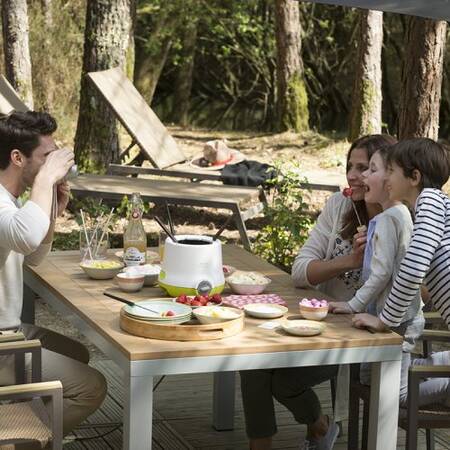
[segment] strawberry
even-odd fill
[[[205,296],[198,296],[198,300],[203,306],[207,304],[208,300],[209,299]]]
[[[203,306],[201,302],[197,300],[193,299],[195,300],[192,300],[191,305],[192,306]]]
[[[222,302],[222,298],[220,294],[215,294],[211,296],[210,300],[213,304],[214,303],[218,304]]]
[[[175,315],[176,314],[172,311],[170,310],[168,311],[167,311],[165,315],[167,316],[165,317],[170,317]]]
[[[350,198],[352,196],[353,192],[352,188],[348,187],[347,187],[343,189],[343,195],[346,197]]]

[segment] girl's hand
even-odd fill
[[[355,313],[347,302],[329,302],[329,312],[336,314],[350,314]]]
[[[367,231],[362,231],[355,234],[353,240],[353,248],[351,254],[350,253],[351,259],[351,264],[353,269],[357,269],[361,268],[363,264],[364,252],[367,240]]]
[[[352,321],[352,325],[357,328],[364,329],[369,329],[374,331],[383,332],[389,331],[389,328],[376,316],[366,313],[360,313],[362,314],[357,314],[353,317]]]

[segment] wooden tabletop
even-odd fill
[[[359,330],[351,327],[351,315],[335,315],[329,314],[325,320],[326,328],[322,335],[311,337],[290,336],[281,331],[268,330],[257,327],[266,320],[246,318],[244,331],[235,336],[221,340],[186,342],[155,340],[133,336],[121,330],[119,324],[119,313],[123,304],[102,295],[105,290],[135,300],[164,297],[163,291],[157,287],[147,287],[135,294],[121,292],[115,286],[112,280],[92,280],[87,277],[79,266],[79,251],[74,251],[52,252],[40,266],[24,268],[39,278],[42,284],[100,334],[107,339],[130,360],[159,359],[165,358],[291,351],[302,350],[390,345],[397,345],[402,342],[402,338],[393,332],[372,334],[365,330]],[[273,280],[266,292],[280,294],[288,303],[289,315],[298,315],[298,301],[304,297],[318,297],[317,291],[294,288],[289,275],[254,255],[234,245],[223,245],[224,263],[243,270],[254,270],[263,273]],[[223,295],[228,295],[229,291],[225,290]]]

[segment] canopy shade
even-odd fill
[[[378,10],[388,12],[392,12],[425,17],[429,18],[445,20],[450,20],[450,0],[393,0],[331,0],[325,1],[307,0],[310,2],[345,6],[356,7],[365,9]]]

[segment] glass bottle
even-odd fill
[[[147,240],[142,221],[143,207],[143,203],[139,193],[133,193],[131,200],[131,211],[128,223],[123,238],[124,252],[123,260],[126,266],[133,266],[145,264],[146,262]]]

